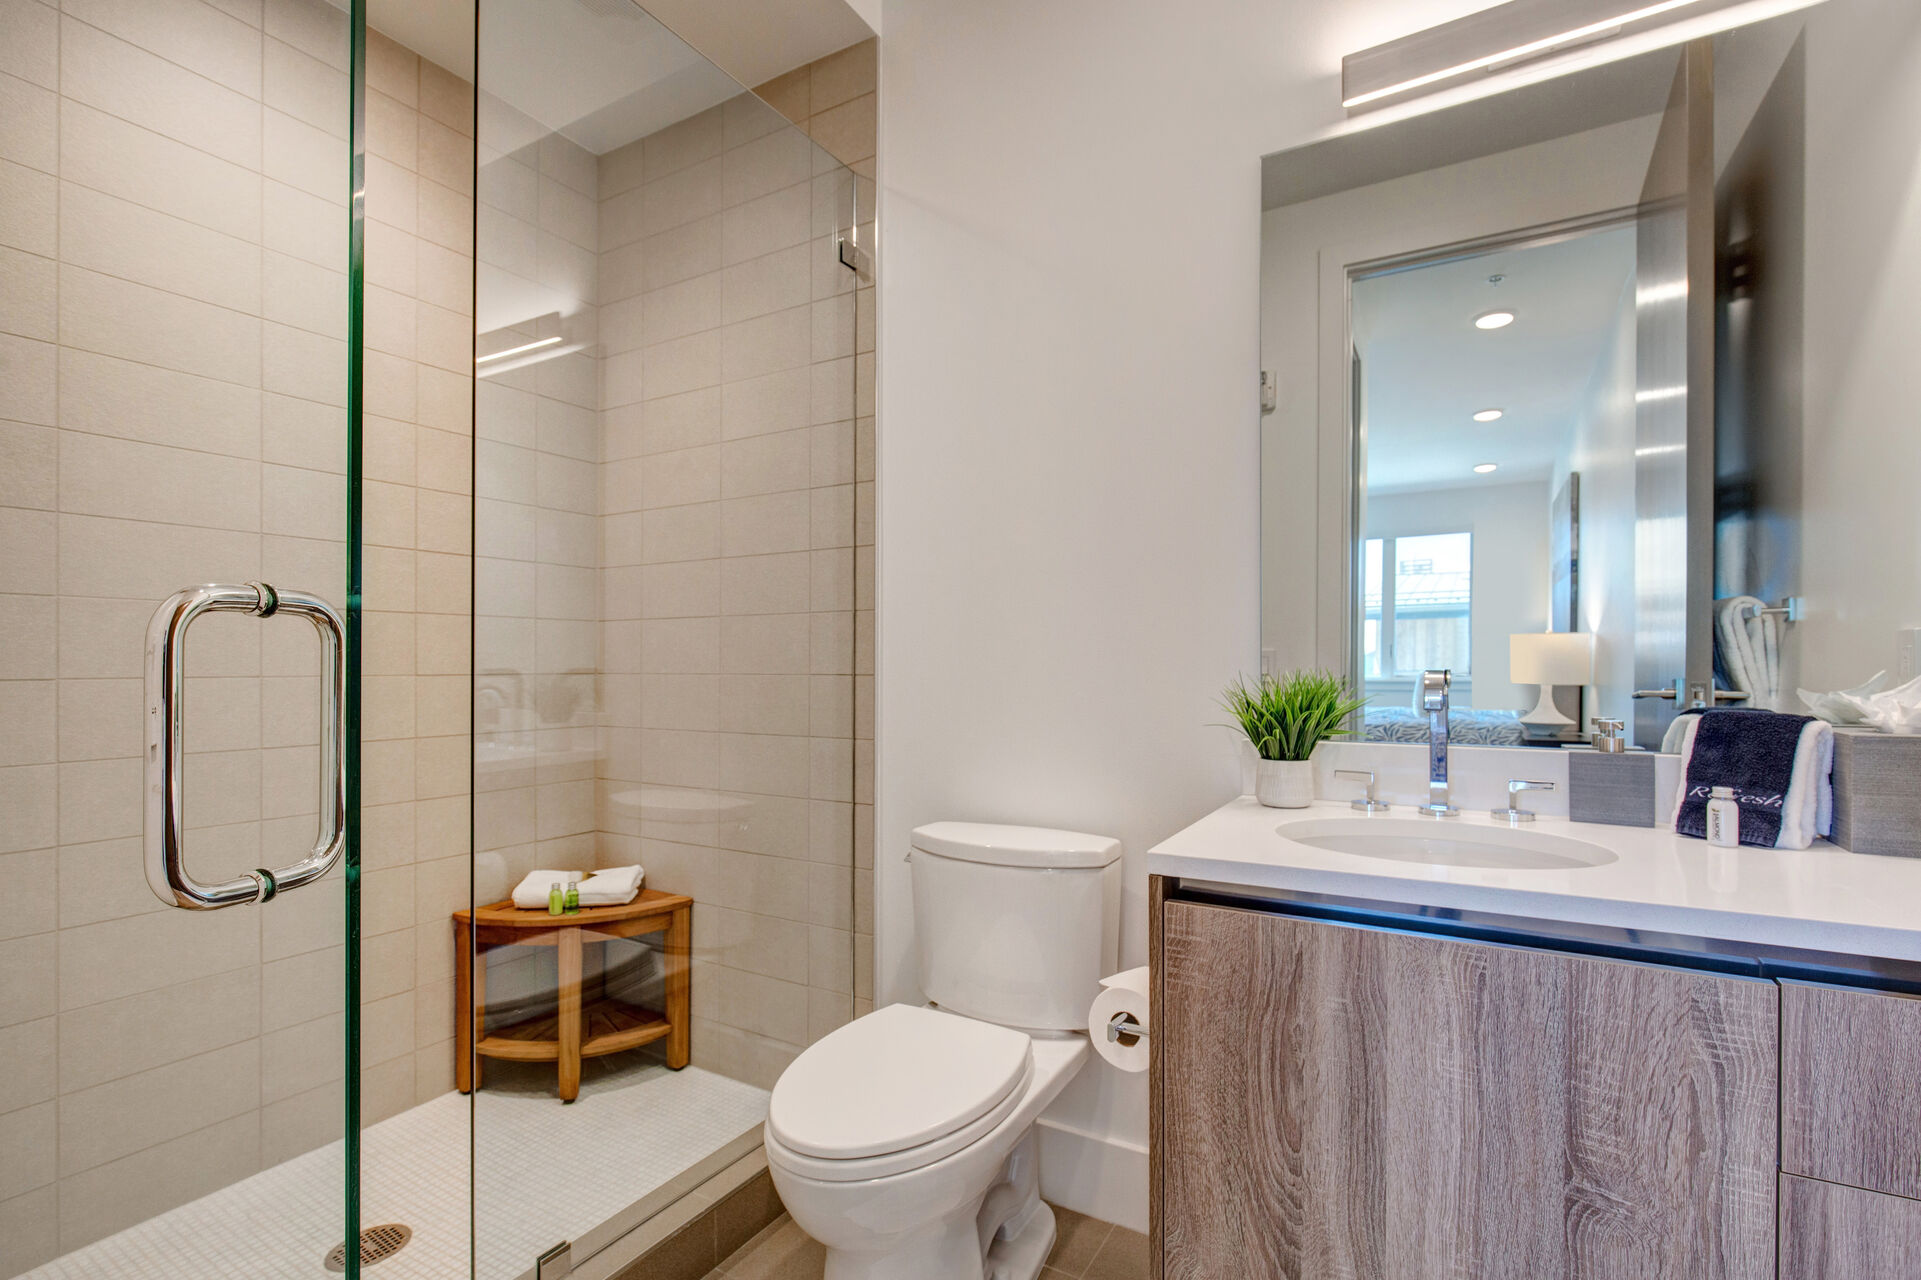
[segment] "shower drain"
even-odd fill
[[[374,1226],[361,1231],[359,1238],[360,1264],[364,1267],[383,1261],[397,1253],[411,1240],[412,1228],[402,1224],[391,1223]],[[324,1265],[327,1272],[342,1273],[346,1270],[347,1246],[344,1242],[334,1247],[325,1257]]]

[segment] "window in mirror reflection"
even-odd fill
[[[1471,681],[1472,535],[1466,531],[1435,534],[1366,539],[1363,551],[1364,581],[1363,658],[1367,694],[1381,701],[1406,700],[1415,679],[1425,670],[1443,668],[1454,672],[1454,689],[1465,694]]]

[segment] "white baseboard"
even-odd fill
[[[1148,1228],[1148,1152],[1144,1146],[1089,1133],[1043,1118],[1038,1121],[1041,1191],[1045,1201],[1143,1233]]]

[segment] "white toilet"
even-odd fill
[[[1034,1280],[1056,1236],[1052,1211],[1040,1201],[1034,1121],[1091,1056],[1084,1029],[1089,1004],[1117,959],[1121,845],[1110,838],[1037,828],[946,822],[917,828],[910,857],[922,981],[931,1006],[891,1005],[857,1019],[805,1050],[781,1076],[772,1093],[765,1145],[773,1181],[792,1219],[827,1248],[826,1280]]]

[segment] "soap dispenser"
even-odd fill
[[[1569,814],[1571,821],[1645,827],[1656,826],[1656,773],[1654,756],[1648,752],[1628,750],[1624,720],[1597,716],[1591,722],[1594,728],[1591,750],[1569,751]]]

